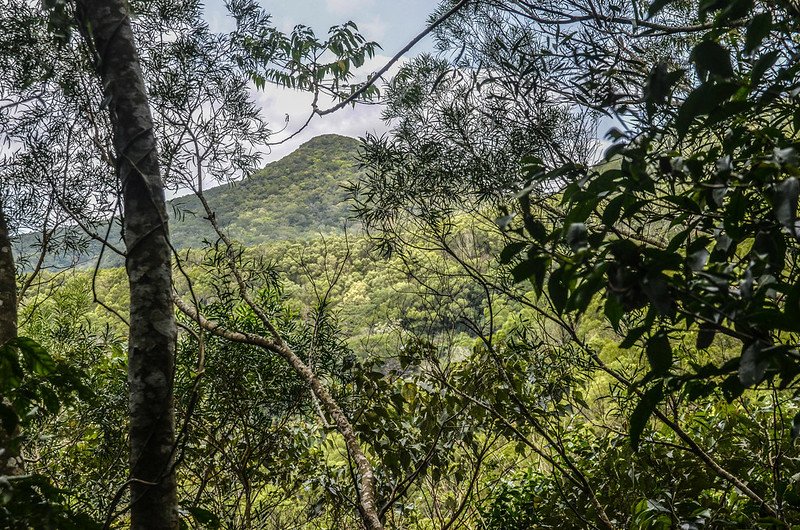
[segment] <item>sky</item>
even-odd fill
[[[259,1],[272,14],[274,26],[283,31],[291,31],[296,24],[311,26],[318,36],[324,36],[331,26],[353,20],[366,39],[380,43],[382,49],[358,71],[363,79],[381,67],[426,27],[427,18],[438,3],[432,0],[316,0]],[[366,132],[377,133],[387,132],[387,126],[380,118],[381,108],[374,105],[359,105],[354,108],[347,107],[324,117],[317,116],[303,132],[282,144],[273,146],[264,155],[264,164],[276,160],[293,151],[307,140],[321,134],[334,133],[355,137],[363,136]],[[311,95],[302,92],[283,89],[268,85],[264,90],[254,92],[254,98],[261,107],[273,130],[283,129],[287,113],[290,122],[285,131],[274,134],[273,142],[279,142],[295,132],[306,120],[310,113]],[[212,30],[224,31],[232,28],[232,22],[226,14],[223,0],[206,0],[206,16]],[[431,42],[426,38],[408,53],[408,58],[431,49]]]

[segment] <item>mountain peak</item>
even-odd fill
[[[323,134],[314,137],[303,143],[298,149],[315,149],[331,147],[346,147],[351,149],[357,147],[359,141],[355,138],[337,134]]]
[[[351,137],[335,134],[323,134],[312,138],[300,145],[297,149],[280,159],[269,163],[262,169],[245,179],[246,182],[263,178],[268,173],[272,179],[281,176],[290,176],[297,171],[304,172],[312,167],[322,171],[337,169],[330,163],[336,161],[337,163],[355,167],[359,144],[358,140]]]
[[[287,156],[273,162],[241,181],[209,189],[205,195],[221,223],[231,236],[247,246],[274,240],[301,239],[341,230],[351,213],[342,185],[357,178],[360,172],[357,156],[359,143],[355,138],[333,134],[326,134],[312,138]],[[188,216],[185,222],[175,218],[170,227],[176,247],[198,247],[204,238],[215,239],[198,215]],[[174,200],[182,210],[198,212],[203,209],[193,195]]]
[[[325,134],[313,138],[285,157],[269,164],[245,179],[206,190],[205,196],[224,230],[233,238],[247,246],[276,241],[305,240],[324,234],[340,233],[346,224],[350,224],[351,211],[343,185],[358,178],[361,172],[357,158],[359,143],[355,138],[333,134]],[[170,236],[176,248],[200,248],[208,241],[214,241],[218,238],[205,219],[204,209],[195,195],[187,195],[171,200]],[[29,255],[35,244],[35,234],[23,234],[17,248],[18,254]],[[68,266],[71,255],[48,260],[46,267]],[[104,266],[119,266],[122,262],[113,258],[104,260]],[[99,254],[99,246],[93,244],[87,252],[90,256]]]

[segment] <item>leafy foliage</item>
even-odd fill
[[[171,230],[180,261],[175,290],[218,324],[244,333],[268,333],[228,271],[231,258],[260,307],[340,403],[375,471],[380,517],[396,528],[659,528],[788,527],[800,521],[797,374],[797,211],[798,203],[796,11],[789,3],[598,2],[542,3],[475,0],[438,27],[434,39],[440,53],[411,60],[385,89],[391,135],[365,138],[357,165],[355,140],[327,135],[240,181],[203,191],[217,219],[239,243],[229,253],[205,225],[205,211],[193,197],[175,200]],[[182,522],[188,528],[356,528],[359,496],[345,443],[306,386],[284,362],[263,350],[214,337],[185,317],[177,361],[178,442],[175,448]],[[23,337],[0,351],[5,417],[22,424],[21,441],[33,478],[1,483],[0,524],[14,529],[35,520],[59,528],[125,524],[125,324],[92,301],[92,289],[123,315],[127,305],[124,270],[43,274],[23,299]],[[304,26],[282,35],[256,3],[230,2],[237,26],[226,36],[209,33],[195,3],[133,3],[171,181],[198,187],[250,172],[268,132],[246,94],[248,83],[276,83],[342,99],[355,89],[350,73],[376,50],[348,22],[320,39]],[[70,43],[69,4],[54,3],[43,20],[26,15],[17,28],[0,15],[2,49],[24,40],[32,51],[0,59],[8,91],[32,88],[20,64],[75,96],[72,107],[50,91],[20,114],[0,112],[2,131],[25,145],[2,169],[34,182],[41,168],[62,168],[74,178],[85,171],[108,192],[115,182],[93,147],[72,150],[75,160],[30,134],[41,125],[54,136],[87,132],[76,111],[103,107],[99,94],[79,92],[81,64]],[[619,119],[603,161],[593,161],[592,129],[599,112]],[[333,236],[347,218],[346,179],[366,234]],[[79,212],[90,205],[77,188],[65,205]],[[22,199],[16,212],[36,218],[32,201]],[[192,145],[208,157],[181,143],[184,127],[197,135]],[[168,28],[176,38],[147,40]],[[215,120],[197,110],[215,107]]]
[[[341,233],[349,216],[350,207],[345,201],[345,193],[342,187],[347,181],[356,178],[359,173],[356,159],[358,144],[355,139],[334,135],[323,135],[315,138],[304,144],[296,151],[239,181],[205,191],[208,201],[232,237],[246,245],[254,245],[271,241],[310,238],[332,232]],[[203,211],[197,199],[192,195],[172,200],[173,208],[178,214],[172,226],[174,244],[180,248],[201,246],[203,239],[216,240],[202,219]]]
[[[795,280],[797,255],[796,108],[795,98],[797,65],[784,46],[791,37],[790,12],[767,12],[758,7],[741,12],[703,4],[699,8],[699,19],[714,14],[714,22],[691,51],[696,83],[691,84],[691,71],[669,69],[665,62],[653,65],[642,114],[634,114],[634,109],[619,110],[635,116],[641,125],[625,133],[614,131],[616,143],[607,151],[604,164],[587,168],[567,165],[549,169],[533,157],[527,163],[532,189],[566,174],[573,180],[560,194],[558,216],[542,215],[525,195],[520,203],[523,225],[513,230],[529,238],[531,245],[508,248],[508,254],[529,250],[517,267],[542,291],[547,278],[547,290],[558,311],[584,313],[597,295],[605,297],[605,317],[621,333],[626,349],[641,343],[652,368],[640,383],[649,386],[632,418],[631,436],[635,445],[644,421],[668,392],[682,391],[694,398],[720,390],[731,400],[741,395],[745,388],[778,379],[781,388],[791,387],[800,371],[795,357],[798,286]],[[682,336],[696,336],[695,346],[702,351],[724,342],[728,348],[737,343],[739,353],[704,364],[692,359],[677,366],[672,358]],[[747,38],[737,39],[742,26]]]

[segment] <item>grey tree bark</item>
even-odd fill
[[[16,270],[12,252],[11,239],[3,205],[0,196],[0,346],[4,345],[17,337],[18,316],[17,301]],[[8,430],[0,425],[0,475],[18,476],[24,473],[23,461],[14,440],[19,436],[19,428]],[[0,399],[6,399],[1,395]]]
[[[126,265],[130,289],[130,320],[128,366],[130,428],[130,470],[131,526],[134,530],[173,530],[178,528],[175,475],[173,467],[175,435],[173,401],[174,358],[177,332],[171,297],[172,282],[171,257],[164,189],[160,171],[150,107],[125,0],[78,0],[78,13],[82,31],[97,53],[97,67],[109,104],[117,166],[122,186],[124,212],[123,227],[127,252]]]

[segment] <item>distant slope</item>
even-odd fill
[[[359,169],[356,159],[358,141],[352,138],[336,135],[323,135],[312,139],[282,159],[272,163],[244,180],[210,189],[205,194],[219,221],[232,237],[247,246],[276,240],[305,239],[322,233],[341,232],[350,212],[342,185],[357,178]],[[173,208],[171,226],[172,239],[176,247],[196,247],[201,245],[203,238],[215,238],[207,222],[202,219],[205,215],[198,199],[193,195],[172,200]]]
[[[359,170],[356,158],[359,142],[353,138],[331,134],[316,137],[303,144],[295,151],[243,180],[209,189],[204,192],[221,225],[234,239],[247,246],[283,240],[305,240],[322,234],[341,233],[350,213],[343,185],[358,178]],[[173,199],[169,210],[171,239],[175,248],[201,247],[205,239],[215,242],[216,236],[206,220],[201,204],[194,195]],[[31,234],[23,234],[17,246],[23,255],[34,254],[35,237]],[[79,262],[84,264],[93,263],[100,250],[99,243],[91,242]],[[64,267],[73,262],[73,255],[59,255],[50,257],[46,265],[50,267]],[[122,258],[106,254],[103,265],[107,267],[123,265]]]

